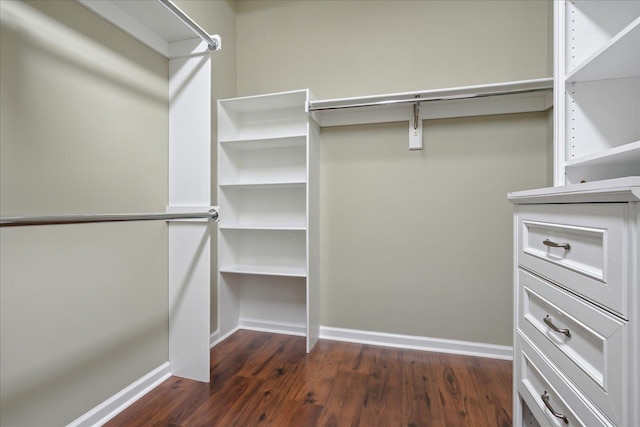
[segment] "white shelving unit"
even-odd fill
[[[313,347],[319,336],[318,220],[318,126],[309,117],[306,110],[311,95],[308,90],[296,91],[218,101],[218,168],[219,184],[218,193],[221,216],[219,227],[219,328],[222,339],[239,328],[265,330],[307,336],[307,352]]]
[[[555,93],[555,144],[556,148],[555,185],[561,185],[615,178],[640,175],[640,1],[609,1],[578,0],[555,2],[555,44],[556,48]]]
[[[555,64],[554,91],[554,187],[511,193],[508,198],[515,205],[514,300],[514,359],[513,416],[514,426],[578,425],[593,426],[640,426],[640,414],[637,403],[640,395],[638,355],[640,351],[638,267],[640,207],[640,0],[572,0],[554,2],[555,27],[554,32]]]

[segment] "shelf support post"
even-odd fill
[[[422,139],[422,118],[420,114],[420,102],[415,102],[413,105],[413,112],[411,120],[409,122],[409,150],[422,150],[423,146]],[[416,99],[420,97],[420,95],[416,95]]]

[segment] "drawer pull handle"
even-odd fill
[[[551,315],[546,315],[546,316],[543,320],[545,324],[547,324],[550,328],[556,332],[564,334],[567,337],[571,337],[570,330],[568,329],[561,329],[554,325],[550,316]]]
[[[571,245],[568,243],[560,244],[552,241],[548,239],[545,239],[543,242],[544,245],[551,247],[560,248],[564,248],[565,250],[569,250],[571,249]]]
[[[561,419],[565,424],[569,424],[569,421],[567,417],[563,414],[556,412],[551,405],[549,401],[549,395],[547,391],[545,390],[541,397],[547,409],[557,418]]]

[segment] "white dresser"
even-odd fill
[[[514,425],[569,426],[640,426],[640,294],[638,264],[640,256],[640,177],[625,177],[611,180],[511,193],[508,198],[515,206],[515,235],[514,376]]]

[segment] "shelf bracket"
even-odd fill
[[[411,120],[409,122],[409,150],[422,150],[423,146],[422,139],[422,118],[420,112],[420,102],[415,102],[413,105],[413,112]],[[416,95],[416,99],[420,97],[420,95]]]

